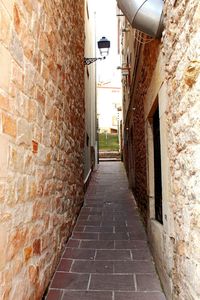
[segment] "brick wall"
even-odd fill
[[[43,293],[52,275],[64,242],[70,233],[83,198],[83,160],[82,156],[84,143],[84,68],[83,64],[84,50],[84,1],[22,0],[0,0],[0,68],[1,72],[0,81],[0,254],[0,299],[27,300],[41,299]]]
[[[138,64],[137,75],[134,81],[131,88],[133,92],[131,96],[131,102],[127,116],[126,125],[129,129],[128,134],[129,135],[128,140],[132,142],[127,153],[129,165],[129,169],[133,168],[134,172],[129,172],[128,176],[134,176],[133,192],[142,216],[144,223],[147,223],[148,209],[147,189],[147,185],[146,148],[145,133],[144,108],[144,102],[146,95],[148,89],[150,84],[153,72],[154,71],[159,51],[159,41],[156,40],[142,47],[140,51],[140,56]],[[132,181],[130,177],[128,181]]]

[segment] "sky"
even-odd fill
[[[111,43],[111,45],[108,57],[105,60],[97,62],[97,82],[112,82],[116,86],[120,86],[121,82],[121,74],[120,70],[117,70],[117,67],[120,66],[120,57],[118,53],[118,46],[117,48],[118,40],[117,23],[118,21],[116,15],[116,0],[96,0],[96,37],[97,41],[101,39],[104,35]],[[99,53],[99,51],[97,48],[97,57]]]

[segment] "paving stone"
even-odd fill
[[[47,300],[61,300],[62,298],[63,292],[62,290],[58,290],[50,289],[46,298],[44,299]]]
[[[152,262],[150,261],[117,261],[115,262],[114,263],[114,273],[155,273],[155,268]]]
[[[160,283],[156,274],[154,275],[141,274],[137,274],[136,277],[137,287],[138,291],[161,291],[161,288]]]
[[[103,215],[102,220],[102,225],[100,226],[108,226],[112,227],[114,223],[115,226],[115,222],[114,217],[112,212],[111,211],[107,217],[107,215]]]
[[[90,210],[92,214],[95,213],[95,214],[98,213],[98,212],[103,214],[103,209],[101,208],[96,207],[98,208],[93,207],[95,208],[90,208]]]
[[[68,248],[67,247],[63,255],[63,258],[74,259],[86,259],[93,260],[95,256],[95,250],[87,249]]]
[[[128,233],[124,232],[126,233],[121,232],[123,233],[100,233],[99,236],[99,240],[129,240],[129,236]]]
[[[130,232],[129,235],[130,236],[130,240],[146,240],[147,238],[145,232],[137,231],[139,232]]]
[[[129,250],[97,250],[97,253],[95,259],[98,260],[127,260],[131,260],[131,255]]]
[[[73,265],[71,272],[80,273],[113,273],[113,262],[109,261],[96,261],[80,260],[76,260]]]
[[[102,208],[103,206],[103,202],[102,204],[100,203],[94,203],[90,202],[92,203],[86,203],[85,206],[91,208]]]
[[[89,214],[81,214],[78,216],[78,220],[86,220],[87,221],[89,217]]]
[[[97,226],[86,226],[84,232],[95,232],[99,233],[97,232],[101,233],[99,232],[109,233],[113,233],[114,227],[105,227],[101,226],[103,227]]]
[[[111,220],[109,217],[109,220],[104,220],[106,219],[102,220],[102,223],[101,224],[105,226],[106,223],[106,226],[116,226],[121,227],[122,226],[126,226],[126,224],[125,220],[121,221],[117,221]]]
[[[75,232],[83,232],[85,228],[85,226],[75,226],[74,231]]]
[[[71,237],[67,243],[67,247],[70,248],[78,248],[80,243],[80,240],[72,239],[71,240]]]
[[[97,249],[114,249],[114,241],[108,241],[110,240],[105,241],[101,240],[103,241],[81,241],[80,246],[80,248]]]
[[[74,232],[72,236],[72,238],[76,239],[87,240],[98,240],[98,233],[94,233],[80,232]]]
[[[143,249],[148,249],[147,243],[146,241],[136,240],[132,240],[130,241],[115,241],[115,248],[118,249],[140,249],[145,250]]]
[[[69,272],[70,269],[72,264],[73,260],[65,259],[61,259],[57,269],[57,271]]]
[[[147,247],[146,249],[142,249],[138,250],[139,249],[133,250],[132,249],[132,254],[133,260],[152,260],[152,257],[149,250],[148,249]]]
[[[164,300],[166,299],[164,295],[162,293],[158,292],[115,292],[114,295],[114,300]]]
[[[112,292],[106,292],[102,291],[98,292],[86,291],[65,291],[62,300],[113,300],[112,297]],[[47,299],[49,300],[53,300],[53,299]],[[54,300],[57,300],[55,298]]]
[[[139,233],[144,235],[145,233],[144,229],[143,229],[141,224],[137,225],[139,224],[134,224],[136,225],[124,226],[115,226],[115,232],[128,232],[133,234],[136,233],[134,234],[139,234]],[[145,236],[146,238],[146,235]]]
[[[115,229],[115,233],[125,233],[129,232],[129,230],[127,226],[116,226],[114,227]]]
[[[94,290],[121,290],[119,291],[127,290],[134,291],[135,289],[134,280],[132,275],[109,275],[105,274],[103,275],[92,275],[90,284],[89,289]]]
[[[86,290],[88,285],[89,277],[89,275],[87,274],[76,274],[70,273],[56,272],[56,273],[52,282],[51,287],[57,289],[62,289],[75,290],[73,289],[80,290]]]
[[[96,221],[94,222],[98,221],[96,222],[101,221],[102,221],[102,217],[98,215],[89,215],[88,217],[88,221]]]
[[[82,220],[78,220],[77,223],[77,225],[86,226],[100,226],[101,225],[101,221],[92,221]]]
[[[88,213],[88,215],[91,211],[91,209],[87,207],[82,207],[81,212],[84,213]]]

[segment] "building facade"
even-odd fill
[[[199,186],[200,178],[200,167],[199,163],[200,147],[200,108],[199,104],[200,76],[200,5],[198,0],[175,1],[165,0],[164,5],[164,29],[161,39],[154,40],[132,28],[124,17],[120,18],[122,53],[122,69],[126,71],[122,77],[123,82],[124,144],[124,159],[130,185],[132,189],[147,230],[152,251],[167,299],[187,299],[196,300],[200,298],[199,282],[200,278],[200,190]]]
[[[121,119],[121,97],[122,99],[121,90],[121,86],[113,86],[112,83],[107,83],[105,84],[98,84],[97,87],[97,108],[98,120],[99,130],[100,132],[115,133],[119,132],[119,128]]]
[[[85,190],[88,185],[91,173],[96,167],[97,163],[97,116],[96,91],[96,62],[85,66],[85,136],[84,159],[84,178]],[[96,15],[95,11],[96,7],[96,1],[92,0],[86,0],[85,3],[85,58],[96,58]]]
[[[84,127],[84,66],[83,62],[84,52],[84,1],[80,0],[72,1],[24,1],[0,0],[0,67],[1,71],[0,82],[0,299],[5,300],[28,300],[41,299],[55,269],[64,244],[70,234],[83,200],[83,181],[84,177],[83,154],[85,136]]]

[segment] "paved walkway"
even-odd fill
[[[121,162],[105,162],[100,164],[98,171],[94,174],[86,195],[84,207],[82,209],[72,236],[68,242],[59,265],[51,283],[46,300],[165,300],[147,244],[145,232],[140,220],[137,209],[134,203],[132,194],[128,189],[125,171]]]

